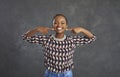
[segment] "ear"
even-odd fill
[[[66,25],[66,30],[68,30],[68,25]]]

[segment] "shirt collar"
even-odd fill
[[[56,38],[54,33],[51,37],[53,37],[53,39],[58,41],[62,41],[66,39],[66,35],[65,34],[63,38]]]

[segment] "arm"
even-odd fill
[[[39,32],[43,34],[49,33],[47,32],[51,29],[47,27],[38,26],[40,27],[38,27],[27,32],[23,35],[23,40],[27,40],[25,41],[32,43],[37,43],[41,44],[45,41],[46,41],[48,36],[44,35],[34,35],[38,32]]]
[[[72,37],[74,41],[75,44],[78,45],[80,44],[81,45],[90,43],[94,41],[95,41],[96,37],[89,31],[88,30],[81,27],[77,27],[69,29],[69,30],[73,31],[71,32],[75,34],[82,33],[86,35],[84,36],[82,36],[76,35]]]
[[[80,27],[74,27],[76,28],[71,28],[71,30],[74,34],[83,33],[88,37],[91,38],[95,36],[91,33],[91,32],[84,28]]]
[[[43,34],[47,34],[50,29],[51,28],[40,26],[36,28],[25,33],[25,36],[30,37],[34,35],[38,32],[42,33]]]

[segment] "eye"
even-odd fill
[[[66,23],[62,23],[60,24],[64,24]]]
[[[53,24],[58,24],[56,22]]]

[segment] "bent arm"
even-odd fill
[[[94,36],[91,32],[84,28],[80,28],[82,29],[80,31],[86,35],[87,37],[91,38],[95,37]]]
[[[38,31],[38,29],[36,28],[32,30],[26,32],[25,35],[27,37],[31,37],[37,33]]]
[[[80,27],[77,27],[69,29],[75,34],[82,33],[86,35],[86,36],[90,38],[94,37],[94,36],[91,32],[84,28]]]
[[[31,43],[37,43],[42,44],[45,40],[46,42],[47,36],[45,35],[34,35],[38,32],[39,32],[43,34],[45,34],[49,32],[47,31],[51,29],[47,27],[43,27],[41,26],[39,27],[38,27],[34,29],[27,31],[23,36],[23,40],[25,40]]]
[[[26,36],[29,37],[33,36],[34,35],[38,32],[42,33],[43,34],[47,34],[50,29],[51,28],[40,26],[38,27],[36,27],[36,28],[25,33]]]
[[[78,34],[78,33],[82,33],[86,36],[83,36],[75,35],[73,38],[75,44],[79,44],[83,45],[84,44],[88,44],[96,40],[96,36],[86,29],[85,29],[81,27],[75,27],[77,28],[73,28],[71,29],[73,33]]]

